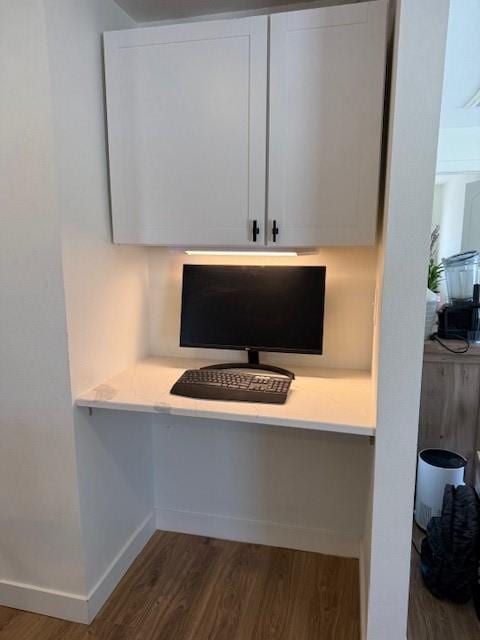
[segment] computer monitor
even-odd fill
[[[321,354],[323,345],[323,328],[326,268],[322,266],[283,267],[252,266],[184,265],[183,276],[180,346],[243,350],[248,351],[250,364],[259,366],[258,351],[312,354]]]

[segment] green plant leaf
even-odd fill
[[[440,283],[443,279],[444,267],[440,264],[434,264],[432,260],[429,264],[428,275],[428,288],[435,293],[439,293],[439,289]]]

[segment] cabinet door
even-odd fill
[[[254,220],[261,229],[255,244],[264,244],[266,144],[267,44],[268,18],[262,17],[166,26],[105,33],[105,55],[110,172],[114,241],[120,243],[204,246],[254,244],[252,230]]]
[[[383,111],[386,29],[386,2],[371,2],[271,15],[270,68],[270,103],[268,241],[274,240],[272,230],[275,220],[278,231],[275,238],[278,245],[288,246],[373,244],[375,240],[378,203],[378,190]]]

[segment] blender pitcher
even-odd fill
[[[448,295],[448,300],[450,304],[455,304],[468,302],[473,300],[473,295],[474,285],[480,283],[480,254],[476,251],[463,252],[442,260],[444,268]]]

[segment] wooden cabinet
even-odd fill
[[[459,453],[467,458],[466,480],[471,483],[474,479],[475,453],[480,447],[480,346],[472,345],[466,354],[451,354],[435,342],[427,342],[425,346],[420,411],[418,449],[431,448],[445,448]],[[455,349],[463,347],[463,343],[449,340],[448,345]]]
[[[269,204],[269,240],[275,219],[279,228],[278,241],[285,246],[375,244],[384,88],[386,3],[373,2],[271,15],[270,68]]]
[[[368,244],[375,243],[384,86],[386,3],[382,1],[245,18],[136,29],[105,34],[105,54],[109,147],[114,241],[121,243],[223,247],[302,246]]]
[[[111,189],[114,238],[115,242],[166,245],[238,245],[253,244],[253,220],[257,221],[260,231],[256,244],[263,243],[265,207],[267,64],[268,17],[262,16],[235,20],[205,22],[105,33],[106,80]]]

